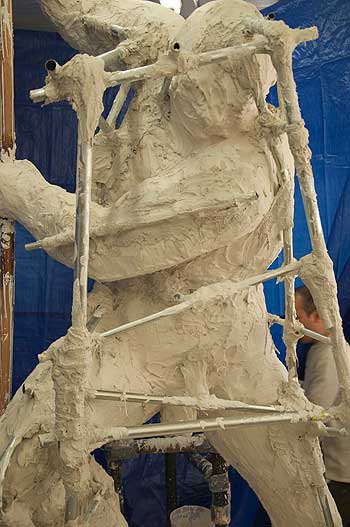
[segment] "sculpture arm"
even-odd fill
[[[261,184],[262,174],[258,166],[240,164],[239,169],[222,154],[214,158],[209,151],[201,156],[191,157],[168,174],[147,179],[122,196],[113,207],[104,208],[93,202],[91,208],[91,225],[90,276],[101,281],[111,281],[143,275],[172,267],[227,245],[254,230],[269,209],[273,198],[273,191],[268,184],[262,192]],[[28,161],[0,164],[1,213],[18,220],[38,239],[67,233],[66,246],[46,248],[52,256],[66,265],[72,265],[73,257],[72,241],[74,233],[75,196],[46,182],[37,169]],[[256,195],[259,180],[261,192]]]

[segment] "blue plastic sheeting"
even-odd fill
[[[350,17],[349,2],[342,0],[285,0],[264,11],[273,11],[278,19],[283,19],[292,27],[319,26],[320,40],[298,48],[295,53],[294,67],[303,116],[310,131],[310,140],[313,153],[313,165],[323,227],[338,279],[341,310],[348,331],[350,319],[350,228],[348,220],[350,213],[350,119]],[[75,52],[56,34],[17,31],[15,35],[15,56],[17,157],[31,159],[49,181],[74,192],[76,132],[76,116],[67,103],[54,104],[43,108],[30,102],[28,95],[29,90],[43,85],[45,76],[44,63],[50,57],[64,64]],[[70,323],[72,271],[54,261],[41,251],[26,253],[22,247],[33,238],[18,225],[16,239],[16,291],[14,357],[14,390],[19,386],[37,363],[37,354],[46,349],[51,342],[66,333]],[[131,527],[165,526],[164,465],[162,456],[144,456],[136,460],[126,463],[124,469],[124,482],[126,493],[126,514]],[[268,524],[253,493],[236,472],[231,471],[233,527],[261,527]],[[186,463],[182,454],[179,458],[177,479],[179,505],[190,504],[210,505],[207,485],[196,471]],[[295,254],[298,258],[310,251],[310,244],[299,190],[297,186],[295,212]],[[269,312],[284,315],[283,285],[268,283],[265,288]],[[280,327],[273,327],[273,335],[284,358]],[[110,104],[113,94],[111,90],[106,96],[106,105]],[[282,261],[278,259],[273,266],[281,265]]]
[[[343,320],[345,336],[349,339],[350,331],[350,225],[349,221],[350,207],[350,178],[349,176],[342,194],[330,235],[328,245],[329,252],[334,264],[338,285],[338,297],[341,315]],[[350,78],[350,69],[349,71],[349,80]]]
[[[61,186],[70,191],[74,191],[76,137],[76,116],[67,103],[55,104],[42,108],[29,100],[29,90],[43,86],[46,73],[44,65],[48,58],[56,58],[61,63],[65,62],[75,53],[55,34],[21,31],[16,31],[15,36],[15,107],[17,150],[17,159],[30,159],[41,171],[50,182]],[[24,250],[24,244],[33,239],[20,225],[16,227],[16,281],[13,388],[17,388],[37,363],[37,354],[47,348],[50,343],[64,334],[70,325],[70,313],[72,293],[72,271],[54,261],[41,250],[29,253]]]

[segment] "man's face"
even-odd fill
[[[309,316],[306,312],[303,306],[302,299],[297,293],[295,296],[295,305],[297,317],[298,319],[306,328],[311,329],[310,325]],[[300,339],[300,342],[307,343],[313,342],[314,340],[310,337],[305,336]]]
[[[303,304],[303,300],[301,295],[295,294],[295,305],[297,317],[298,319],[306,328],[321,334],[323,335],[327,335],[326,329],[316,310],[309,314],[305,311]],[[304,336],[301,340],[301,342],[314,342],[314,339]]]

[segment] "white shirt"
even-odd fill
[[[338,377],[334,360],[331,346],[324,343],[318,342],[312,345],[308,353],[306,364],[304,386],[305,394],[310,401],[327,409],[331,407],[336,401],[338,395],[339,387]],[[350,438],[344,437],[331,437],[327,438],[322,438],[322,448],[326,470],[326,478],[330,480],[342,482],[350,482]]]

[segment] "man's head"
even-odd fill
[[[305,285],[295,289],[295,304],[297,316],[298,320],[308,329],[312,330],[322,335],[326,335],[328,334],[323,322],[319,316],[314,303],[313,299],[309,290]],[[305,337],[300,341],[305,342],[314,342],[310,337]]]

